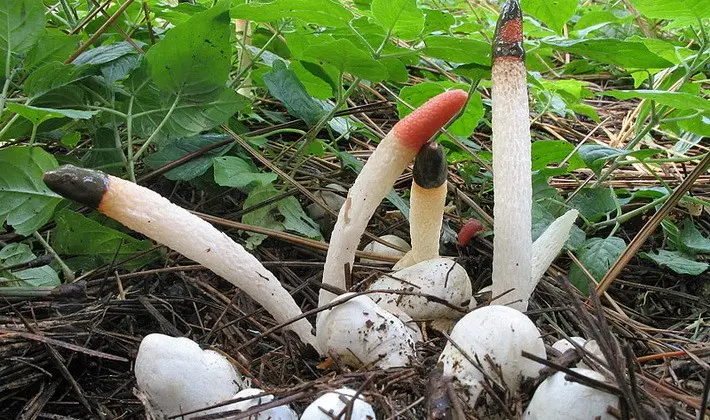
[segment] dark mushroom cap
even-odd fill
[[[71,165],[63,165],[56,169],[47,172],[43,175],[43,179],[46,185],[53,191],[64,197],[78,202],[81,204],[94,208],[98,207],[108,186],[109,182],[108,175],[102,172],[94,170],[81,168]]]
[[[523,47],[522,24],[522,11],[518,0],[509,0],[503,5],[496,27],[493,45],[492,57],[494,61],[500,58],[511,58],[520,60],[524,60],[525,52]]]
[[[416,157],[413,170],[413,175],[415,183],[423,188],[428,189],[439,187],[446,181],[448,173],[446,158],[443,147],[438,143],[434,141],[429,141],[422,146]]]

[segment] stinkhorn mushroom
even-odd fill
[[[487,377],[499,384],[504,384],[512,392],[516,392],[523,378],[537,376],[538,372],[543,366],[522,356],[522,350],[542,358],[546,357],[545,346],[535,325],[529,318],[517,310],[504,306],[489,306],[474,310],[458,321],[451,332],[450,338],[457,346],[447,343],[439,359],[443,366],[443,375],[452,376],[464,389],[464,399],[472,410],[483,388],[482,382]],[[480,361],[480,366],[474,366],[469,360]]]
[[[334,391],[326,393],[317,399],[306,408],[301,417],[304,420],[330,420],[338,418],[356,420],[375,420],[375,413],[371,405],[365,401],[362,395],[358,395],[355,399],[356,391],[348,388],[341,388]],[[351,405],[350,410],[347,405]]]
[[[49,188],[61,195],[93,208],[131,228],[169,247],[204,266],[239,288],[260,304],[280,323],[284,323],[303,313],[289,293],[274,276],[252,255],[225,234],[219,231],[210,224],[153,191],[128,181],[98,171],[80,168],[70,165],[65,165],[45,173],[44,180]],[[317,347],[311,324],[305,319],[301,319],[286,326],[297,334],[303,342]]]
[[[346,289],[346,267],[352,268],[357,247],[371,217],[382,200],[391,189],[396,179],[404,170],[418,152],[423,144],[428,140],[456,114],[466,104],[467,94],[464,90],[453,90],[441,94],[431,99],[396,124],[393,128],[382,140],[367,161],[348,193],[345,203],[339,213],[329,247],[324,268],[323,283],[342,289]],[[319,299],[319,306],[327,304],[335,297],[334,293],[321,289]]]
[[[138,388],[146,396],[151,405],[150,409],[156,410],[167,416],[174,416],[193,411],[203,409],[230,399],[241,387],[241,379],[228,360],[219,353],[211,350],[202,350],[196,342],[184,337],[176,338],[160,334],[149,334],[141,341],[134,368]]]
[[[492,119],[494,194],[494,241],[492,287],[493,296],[499,297],[491,303],[510,306],[521,311],[527,310],[529,299],[540,278],[566,241],[577,214],[573,209],[552,224],[544,234],[533,244],[532,231],[531,138],[530,134],[527,86],[522,33],[522,13],[518,0],[509,0],[503,7],[496,27],[493,45],[492,82]]]
[[[415,160],[410,205],[410,230],[413,248],[395,266],[396,272],[382,277],[371,284],[369,290],[401,290],[434,296],[457,306],[467,305],[472,297],[472,289],[470,280],[464,268],[450,259],[439,258],[439,245],[447,188],[447,168],[445,155],[443,149],[438,143],[429,142],[422,147]],[[457,318],[464,314],[449,306],[430,301],[427,296],[403,295],[388,293],[372,294],[372,300],[390,311],[397,307],[417,321],[428,321]]]
[[[243,412],[251,409],[256,406],[270,403],[274,399],[273,395],[265,394],[263,390],[256,388],[247,388],[238,392],[232,399],[237,399],[250,397],[254,398],[247,399],[229,404],[209,412],[210,414],[220,412],[230,412],[234,410],[240,410]],[[265,409],[259,412],[246,418],[248,420],[297,420],[298,417],[294,410],[287,405],[282,405],[276,407]],[[227,415],[227,420],[234,417],[231,415]]]
[[[539,385],[525,412],[524,420],[586,420],[590,419],[607,420],[617,419],[617,416],[610,414],[608,408],[618,409],[619,404],[619,397],[594,388],[589,387],[578,382],[568,381],[564,372],[557,372]],[[603,375],[592,370],[580,368],[574,368],[571,370],[596,381],[605,382]]]
[[[529,125],[528,97],[522,33],[522,13],[518,0],[510,0],[503,6],[495,31],[492,55],[492,140],[493,162],[494,210],[493,296],[499,296],[513,289],[493,303],[500,304],[511,303],[512,308],[526,310],[526,303],[522,303],[524,293],[518,285],[530,281],[532,274],[532,192],[531,169],[531,141]]]

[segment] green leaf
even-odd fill
[[[278,214],[277,203],[271,203],[267,205],[260,207],[242,216],[242,222],[249,225],[262,227],[274,230],[280,231],[284,230],[283,225],[277,218]],[[278,195],[278,191],[270,184],[260,184],[251,190],[248,195],[243,204],[243,209],[254,207]],[[248,232],[249,237],[245,244],[246,248],[252,250],[262,243],[267,237],[266,235]]]
[[[135,239],[131,236],[108,227],[103,224],[88,218],[78,213],[66,209],[59,212],[55,218],[57,225],[52,241],[52,245],[59,254],[73,256],[91,256],[98,255],[106,262],[113,261],[114,257],[119,260],[125,259],[134,255],[139,252],[149,249],[152,245],[151,241]],[[126,268],[137,268],[156,257],[152,253],[126,264]]]
[[[653,261],[660,266],[666,267],[679,274],[698,276],[708,269],[708,264],[703,262],[699,262],[692,259],[680,252],[676,251],[658,250],[658,253],[639,253],[642,257]]]
[[[353,17],[352,13],[345,8],[339,2],[330,0],[277,0],[269,3],[259,3],[241,4],[232,8],[230,13],[233,18],[252,20],[260,22],[276,21],[285,18],[292,18],[326,27],[347,27],[348,23]]]
[[[700,231],[695,226],[691,218],[687,218],[684,222],[682,231],[679,237],[679,246],[686,252],[695,254],[698,253],[710,253],[710,239],[704,237]]]
[[[248,162],[245,160],[235,156],[228,156],[226,157],[217,157],[213,159],[214,165],[214,180],[218,185],[226,187],[234,187],[240,189],[244,189],[255,182],[261,185],[269,185],[277,179],[277,175],[273,173],[261,173]]]
[[[320,99],[327,99],[333,97],[333,86],[325,80],[312,72],[311,68],[315,67],[319,67],[312,63],[297,61],[292,61],[289,66],[289,69],[296,75],[298,79],[303,85],[310,96]]]
[[[605,187],[597,188],[581,188],[569,202],[571,206],[579,211],[581,215],[593,222],[599,221],[602,218],[612,212],[616,211],[616,197],[610,189]]]
[[[303,58],[314,60],[319,64],[327,63],[335,67],[340,72],[347,72],[355,76],[358,76],[370,81],[376,82],[386,80],[389,74],[386,68],[379,62],[372,58],[370,54],[360,49],[349,40],[343,39],[339,39],[332,41],[328,41],[320,43],[314,43],[305,47],[303,51]]]
[[[391,31],[394,36],[406,40],[416,39],[423,29],[425,20],[423,12],[418,8],[415,0],[374,0],[371,5],[372,14],[376,21],[387,31]]]
[[[589,39],[579,40],[558,38],[556,39],[546,39],[542,41],[545,44],[556,48],[562,51],[571,53],[604,63],[614,64],[624,68],[633,68],[638,69],[655,68],[657,69],[671,67],[673,64],[650,51],[644,43],[640,42],[625,41],[609,38]]]
[[[16,113],[30,120],[33,124],[38,125],[45,121],[57,118],[90,119],[100,111],[87,111],[67,109],[43,108],[13,103],[7,105],[8,110]]]
[[[697,25],[699,19],[705,19],[710,18],[710,4],[705,0],[665,0],[661,1],[655,0],[632,0],[635,7],[646,17],[660,19],[677,19],[692,25]]]
[[[13,146],[0,150],[0,180],[0,224],[5,223],[13,227],[18,234],[26,236],[35,231],[46,223],[51,217],[57,204],[61,201],[61,197],[48,189],[42,180],[43,173],[58,166],[57,162],[53,156],[39,148]]]
[[[321,234],[318,224],[314,221],[305,213],[298,200],[294,196],[289,196],[278,202],[278,210],[284,218],[283,225],[285,230],[297,233],[304,236],[315,239],[321,239]]]
[[[166,92],[190,95],[205,95],[212,98],[219,94],[227,81],[231,63],[232,48],[230,41],[230,20],[228,11],[229,1],[223,0],[206,11],[195,15],[187,21],[170,30],[161,41],[150,49],[146,55],[152,77],[157,87]]]
[[[215,143],[224,141],[230,136],[219,134],[205,134],[192,137],[181,138],[164,145],[161,149],[156,152],[151,154],[144,159],[144,163],[152,169],[157,169],[163,166]],[[189,181],[202,175],[212,166],[214,157],[220,156],[227,152],[232,147],[232,143],[211,150],[168,171],[163,174],[166,178],[175,181]]]
[[[308,93],[294,72],[288,69],[283,61],[278,60],[274,62],[271,71],[263,75],[263,78],[272,96],[273,96],[284,104],[290,114],[301,119],[311,126],[317,123],[324,114],[324,110]]]
[[[648,149],[637,150],[637,151],[621,149],[617,149],[602,145],[584,145],[579,148],[578,152],[580,157],[588,167],[598,174],[607,161],[622,156],[633,156],[640,160],[642,160],[653,155],[662,152],[658,150]]]
[[[68,65],[54,61],[56,62],[49,62],[31,72],[27,78],[24,85],[24,92],[31,98],[36,98],[61,87],[66,86],[90,76],[87,73],[88,67],[84,66]]]
[[[0,63],[2,63],[2,69],[1,74],[5,77],[5,65],[8,61],[8,55],[11,56],[28,52],[35,44],[44,32],[45,20],[44,16],[45,12],[45,8],[41,0],[0,0]]]
[[[619,257],[626,247],[626,242],[622,239],[614,236],[606,238],[590,238],[577,250],[576,255],[579,260],[594,278],[597,282],[602,278]],[[570,281],[581,291],[585,294],[589,294],[589,280],[576,263],[571,266],[569,274]]]
[[[108,63],[129,54],[136,54],[137,52],[132,45],[125,41],[99,46],[88,50],[79,55],[72,63],[76,65],[81,65],[85,64],[90,65],[96,65]]]
[[[14,243],[6,246],[0,250],[0,287],[7,286],[27,286],[31,287],[48,286],[55,286],[61,284],[57,274],[51,267],[47,265],[15,271],[6,270],[2,270],[2,267],[10,267],[16,265],[28,263],[36,258],[27,244],[19,243]]]
[[[434,9],[423,9],[425,16],[425,23],[423,33],[444,32],[448,32],[449,28],[455,24],[455,18],[449,13]]]
[[[683,92],[673,92],[653,90],[614,90],[601,93],[601,95],[610,96],[619,99],[628,99],[635,98],[651,100],[655,101],[660,104],[680,109],[687,109],[710,112],[710,101],[709,101],[698,96]]]
[[[563,27],[574,15],[577,5],[577,0],[521,0],[521,6],[524,11],[542,22],[559,34],[561,35]]]
[[[436,35],[427,37],[424,40],[426,46],[423,51],[425,55],[455,63],[474,63],[485,66],[490,66],[491,58],[491,48],[489,43],[472,39],[452,37],[448,36]]]
[[[69,35],[54,28],[48,28],[42,36],[27,54],[24,63],[25,68],[31,70],[46,63],[58,61],[62,62],[76,50],[79,41],[81,37],[78,35]]]
[[[542,169],[553,163],[560,163],[574,151],[575,146],[567,141],[561,140],[539,140],[532,143],[532,170],[535,171]],[[567,170],[571,171],[585,166],[585,164],[575,152],[567,161],[568,166]]]

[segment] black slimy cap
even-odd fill
[[[429,141],[421,147],[416,157],[413,170],[414,181],[421,187],[427,189],[435,188],[440,186],[447,180],[448,170],[444,148],[438,143],[434,141]]]
[[[524,59],[525,53],[523,46],[522,27],[522,10],[518,0],[508,0],[503,6],[496,26],[492,54],[493,60],[504,57],[513,58]]]
[[[98,207],[109,184],[108,175],[102,172],[94,170],[81,168],[71,165],[63,165],[56,169],[46,172],[43,176],[43,180],[48,187],[53,191],[64,197],[78,202],[81,204],[94,208]]]

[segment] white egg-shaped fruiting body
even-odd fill
[[[405,252],[392,248],[376,241],[372,241],[365,245],[362,251],[389,257],[400,258],[404,256]],[[411,246],[403,239],[395,235],[384,235],[379,237],[382,240],[405,250],[410,250]],[[366,263],[379,263],[380,261],[365,258],[361,258],[361,262]]]
[[[572,381],[567,381],[565,372],[558,372],[539,385],[525,412],[524,420],[586,420],[590,419],[609,420],[617,419],[616,417],[608,413],[607,408],[612,407],[617,408],[619,404],[619,397]],[[592,370],[580,368],[573,368],[572,370],[587,377],[599,381],[605,381],[604,376]]]
[[[444,258],[436,258],[418,263],[377,279],[368,289],[373,290],[398,290],[435,296],[457,306],[467,306],[472,298],[472,288],[470,280],[464,268],[450,259]],[[397,307],[406,313],[416,321],[425,321],[439,319],[454,319],[463,316],[462,312],[442,304],[431,301],[426,296],[405,295],[390,293],[376,293],[371,295],[373,300],[379,305],[388,310]]]
[[[247,388],[238,392],[232,399],[237,399],[241,398],[254,397],[254,398],[239,401],[222,407],[213,412],[224,412],[236,410],[246,411],[256,406],[269,403],[275,398],[269,394],[265,394],[263,390],[256,388]],[[263,410],[246,418],[249,420],[297,420],[298,417],[294,410],[287,405],[280,406]],[[225,418],[230,419],[237,416],[228,416]]]
[[[498,367],[507,388],[512,392],[516,392],[523,378],[537,376],[538,372],[543,366],[522,356],[522,350],[542,358],[546,357],[545,347],[538,330],[529,318],[517,310],[503,306],[489,306],[474,310],[457,322],[450,335],[451,340],[459,346],[470,359],[480,361],[482,369],[491,380],[501,384],[501,379],[498,373]],[[476,367],[451,343],[447,343],[438,361],[443,364],[443,374],[453,376],[464,388],[464,399],[472,409],[483,388],[481,382],[486,376]],[[492,366],[486,359],[491,359],[496,366]]]
[[[384,368],[398,367],[410,365],[415,356],[415,343],[418,338],[415,333],[396,316],[375,304],[369,297],[362,295],[346,301],[324,312],[317,322],[317,333],[316,337],[321,350],[326,355],[335,354],[344,363],[352,367],[373,366]],[[353,294],[347,293],[335,299],[335,303]]]
[[[143,339],[139,348],[134,368],[138,387],[148,398],[153,408],[168,416],[172,416],[208,407],[229,399],[240,390],[241,378],[227,359],[217,352],[210,350],[202,350],[196,342],[184,337],[176,338],[160,334],[150,334]]]
[[[341,388],[334,391],[324,394],[308,406],[301,416],[301,420],[330,420],[337,418],[356,420],[375,420],[375,413],[371,405],[365,401],[361,394],[353,400],[353,398],[356,394],[356,391],[348,388]],[[352,402],[351,417],[345,417],[346,409],[346,403]],[[337,416],[343,412],[343,416],[339,417]]]

